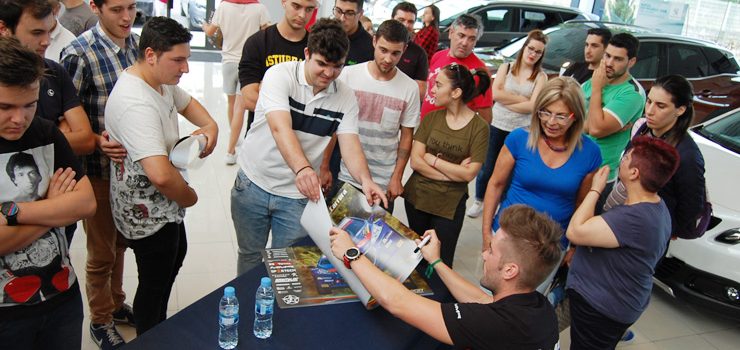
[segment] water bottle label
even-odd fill
[[[261,315],[266,315],[272,313],[272,309],[273,307],[272,303],[259,303],[257,307],[257,313]]]
[[[227,326],[232,325],[238,322],[238,316],[230,316],[232,317],[225,316],[221,316],[221,324]]]

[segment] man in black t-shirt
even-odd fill
[[[562,72],[561,76],[571,76],[577,81],[582,84],[591,78],[594,70],[599,66],[605,50],[611,37],[611,33],[609,29],[603,28],[593,28],[588,30],[584,50],[584,54],[585,62],[573,62]]]
[[[267,69],[274,65],[284,62],[305,60],[304,49],[307,45],[308,32],[305,27],[313,12],[318,6],[317,0],[283,0],[282,2],[285,14],[281,21],[264,29],[259,31],[248,38],[244,45],[241,58],[238,67],[239,82],[241,87],[242,100],[248,113],[248,119],[246,129],[249,130],[254,119],[254,111],[259,94],[260,84]],[[243,123],[243,115],[234,115],[231,124],[231,133],[227,150],[234,160],[229,165],[235,164],[235,150]]]
[[[7,171],[0,172],[0,343],[4,349],[80,349],[83,316],[81,296],[76,276],[69,255],[69,249],[63,227],[94,214],[96,205],[91,184],[65,138],[56,126],[48,120],[34,117],[44,65],[40,55],[22,46],[15,38],[0,37],[0,136],[0,166]],[[16,186],[25,182],[31,185],[34,199],[29,199],[26,191]]]
[[[345,262],[345,266],[353,271],[377,302],[395,316],[446,344],[452,344],[459,349],[554,349],[559,346],[557,319],[554,310],[546,298],[535,290],[560,260],[559,242],[562,232],[560,226],[546,215],[524,205],[514,205],[504,210],[501,216],[500,228],[494,235],[488,248],[483,254],[483,275],[479,284],[494,293],[489,295],[443,263],[440,258],[440,243],[433,229],[428,231],[423,236],[431,236],[428,244],[421,249],[424,259],[429,262],[428,277],[434,270],[458,302],[442,304],[415,294],[398,281],[383,272],[359,252],[346,231],[333,227],[330,232],[332,254]]]
[[[44,59],[46,74],[41,80],[40,92],[36,115],[49,120],[58,126],[77,155],[85,155],[91,153],[95,147],[95,139],[86,114],[80,103],[77,92],[67,71],[59,64],[51,60]],[[19,40],[21,44],[43,57],[47,48],[50,44],[49,35],[55,21],[50,3],[46,0],[32,0],[28,1],[14,0],[0,0],[0,35],[12,36]]]
[[[343,28],[347,34],[350,42],[350,47],[345,66],[348,66],[372,60],[374,55],[374,51],[372,43],[372,37],[364,28],[359,21],[362,16],[364,0],[336,0],[333,12],[335,18],[341,22]]]
[[[399,21],[405,26],[411,35],[412,39],[408,44],[407,48],[397,66],[404,73],[416,81],[419,86],[420,98],[424,97],[427,87],[427,79],[429,72],[429,59],[424,49],[413,41],[414,31],[414,24],[416,20],[417,10],[414,4],[407,2],[401,2],[394,7],[392,11],[392,19]]]

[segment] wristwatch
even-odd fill
[[[5,217],[7,222],[7,226],[15,226],[18,224],[17,220],[17,216],[19,209],[15,202],[10,201],[8,202],[3,202],[0,206],[0,213]]]
[[[350,263],[353,261],[357,260],[361,257],[362,253],[360,251],[357,247],[353,247],[348,249],[345,253],[343,257],[343,261],[346,268],[351,269],[351,267]]]

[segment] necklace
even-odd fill
[[[543,138],[546,144],[552,151],[559,152],[565,152],[568,148],[568,146],[567,145],[559,146],[552,144],[548,137],[544,136],[543,137]]]

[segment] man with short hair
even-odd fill
[[[77,37],[59,23],[58,17],[61,10],[62,6],[59,0],[49,0],[50,5],[51,3],[54,20],[50,33],[50,43],[46,50],[45,58],[50,59],[56,62],[59,62],[62,49],[68,45]]]
[[[300,62],[288,62],[274,66],[266,72],[257,102],[255,122],[244,141],[238,160],[240,168],[231,195],[231,212],[236,232],[239,249],[237,273],[242,274],[261,262],[261,251],[265,248],[270,230],[272,230],[272,248],[286,247],[307,235],[300,223],[300,216],[309,200],[318,201],[320,197],[319,177],[316,172],[331,136],[336,133],[349,172],[360,184],[369,202],[382,201],[387,207],[387,201],[382,189],[372,181],[358,136],[357,121],[358,108],[354,92],[342,82],[335,80],[343,68],[350,42],[337,20],[319,19],[312,28],[304,53],[307,60]]]
[[[92,0],[90,5],[100,20],[97,25],[76,38],[62,53],[62,63],[71,76],[94,133],[96,148],[92,154],[85,157],[84,165],[93,187],[98,208],[95,216],[82,222],[87,236],[86,288],[90,312],[90,330],[93,340],[103,349],[121,347],[124,343],[114,326],[114,322],[135,325],[132,308],[124,303],[126,297],[122,287],[124,255],[127,244],[124,237],[116,230],[110,208],[110,161],[121,162],[126,155],[126,151],[118,142],[110,139],[105,127],[104,112],[108,97],[120,73],[136,61],[138,36],[130,31],[136,16],[136,0]]]
[[[421,113],[422,118],[429,112],[442,108],[434,105],[434,97],[432,92],[437,76],[443,67],[449,64],[454,63],[466,66],[468,69],[487,70],[484,63],[472,52],[478,40],[483,35],[483,26],[480,18],[474,15],[464,14],[456,18],[449,30],[450,48],[445,50],[438,51],[432,58],[430,62],[430,69],[427,81],[427,90],[424,98],[422,102]],[[492,91],[490,87],[487,91],[469,102],[467,106],[476,111],[486,121],[490,124],[492,117],[492,113],[491,108],[493,104]]]
[[[348,66],[369,61],[373,59],[373,55],[372,36],[366,31],[360,22],[363,12],[364,0],[335,0],[335,6],[333,10],[334,17],[341,22],[343,28],[348,35],[350,46],[345,65]]]
[[[631,125],[642,116],[646,98],[644,90],[639,82],[630,75],[629,70],[636,62],[639,45],[638,39],[627,33],[618,33],[611,38],[599,66],[594,72],[592,78],[583,84],[583,88],[587,106],[587,117],[583,131],[590,136],[599,146],[603,160],[602,165],[608,165],[611,169],[606,187],[600,198],[596,208],[599,213],[617,178],[617,171],[620,157],[629,140]]]
[[[192,133],[206,136],[206,144],[200,156],[204,157],[211,153],[215,146],[218,134],[216,123],[201,104],[176,85],[182,75],[188,72],[191,34],[175,20],[164,17],[154,17],[144,25],[140,40],[137,61],[120,75],[106,105],[105,119],[111,138],[121,142],[127,152],[122,162],[111,162],[111,183],[112,211],[117,229],[123,234],[135,255],[138,269],[138,285],[133,307],[136,324],[136,334],[140,335],[166,319],[167,304],[173,284],[184,259],[187,247],[184,219],[185,209],[195,204],[198,198],[196,193],[170,161],[168,155],[180,138],[178,124],[178,113],[200,129]]]
[[[4,164],[9,176],[0,180],[0,307],[0,343],[3,349],[80,349],[83,317],[81,296],[76,275],[72,266],[64,227],[95,213],[94,195],[89,181],[64,136],[52,122],[34,116],[44,64],[41,56],[25,47],[13,38],[0,36],[0,164]],[[23,179],[33,194],[28,198],[26,191],[17,192],[14,187]]]
[[[42,77],[38,104],[36,110],[36,115],[40,117],[51,121],[58,126],[77,155],[85,155],[93,151],[95,140],[86,114],[80,103],[77,92],[67,71],[59,64],[50,59],[44,59],[46,74]],[[40,57],[44,57],[50,43],[49,34],[55,20],[52,11],[52,7],[47,0],[0,0],[0,36],[14,36],[26,47],[36,52]]]
[[[65,7],[65,11],[59,19],[59,22],[74,35],[78,36],[84,32],[94,27],[98,21],[98,16],[95,15],[91,9],[91,5],[82,0],[61,0]]]
[[[504,210],[501,216],[501,226],[482,255],[483,269],[480,285],[491,291],[490,295],[449,267],[439,258],[441,244],[434,230],[427,231],[424,235],[431,236],[430,242],[421,249],[424,259],[430,263],[430,272],[435,271],[457,302],[441,304],[413,293],[400,282],[387,275],[362,255],[350,254],[357,249],[348,234],[339,228],[331,228],[330,235],[332,253],[354,272],[373,297],[390,313],[441,342],[462,349],[559,349],[557,318],[551,305],[546,298],[535,290],[560,260],[559,239],[563,232],[559,225],[546,215],[524,205],[514,205]],[[357,257],[351,261],[350,256]]]
[[[393,8],[391,18],[402,23],[407,29],[411,38],[406,49],[397,66],[403,72],[410,77],[415,80],[418,85],[420,97],[425,94],[427,86],[427,76],[429,72],[429,59],[424,49],[413,41],[414,33],[414,24],[416,20],[417,12],[415,5],[409,2],[401,2]]]
[[[584,48],[584,54],[585,62],[572,62],[561,75],[564,76],[571,76],[577,81],[582,84],[591,78],[595,69],[599,66],[603,56],[604,51],[610,40],[612,35],[609,29],[600,27],[598,28],[592,28],[588,30]]]
[[[620,181],[625,185],[627,196],[625,204],[616,206],[600,215],[594,216],[594,210],[600,194],[605,188],[609,172],[608,166],[603,167],[594,175],[591,188],[571,218],[567,231],[567,238],[578,246],[573,257],[567,279],[566,291],[570,302],[571,328],[571,349],[613,349],[629,326],[638,320],[643,311],[647,308],[653,285],[654,269],[666,250],[671,234],[671,217],[665,203],[657,193],[674,174],[679,165],[679,155],[674,147],[660,139],[647,136],[641,136],[634,139],[619,164],[617,170]]]
[[[249,111],[246,129],[250,129],[254,119],[254,113],[261,83],[267,69],[277,64],[284,62],[304,60],[304,52],[307,42],[308,32],[305,27],[318,5],[318,0],[281,0],[284,11],[284,17],[276,24],[259,31],[247,39],[244,45],[238,67],[239,81],[241,88],[241,98],[245,108]],[[243,123],[243,115],[235,114],[230,126],[231,132],[227,149],[227,164],[231,165],[236,163],[236,146],[241,134]]]
[[[227,97],[227,120],[231,126],[234,113],[241,114],[238,125],[240,129],[235,131],[233,138],[238,138],[243,122],[243,113],[245,112],[239,91],[239,80],[238,67],[246,40],[258,31],[265,28],[269,25],[269,15],[266,7],[258,2],[250,2],[246,3],[223,1],[216,10],[210,23],[204,22],[202,26],[204,33],[208,36],[213,36],[219,28],[223,36],[222,55],[222,88]],[[226,156],[226,163],[230,165],[235,164],[236,160],[234,149],[229,149]]]
[[[403,194],[402,178],[410,153],[414,129],[419,123],[419,98],[416,83],[396,67],[410,39],[408,32],[402,24],[393,20],[387,20],[380,25],[373,39],[374,51],[374,60],[345,68],[338,79],[354,90],[359,108],[358,122],[360,143],[367,160],[372,179],[385,191],[389,201],[388,211],[392,213],[394,199]],[[343,159],[338,179],[340,183],[334,187],[339,188],[343,182],[348,182],[357,188],[360,184],[352,178]]]

